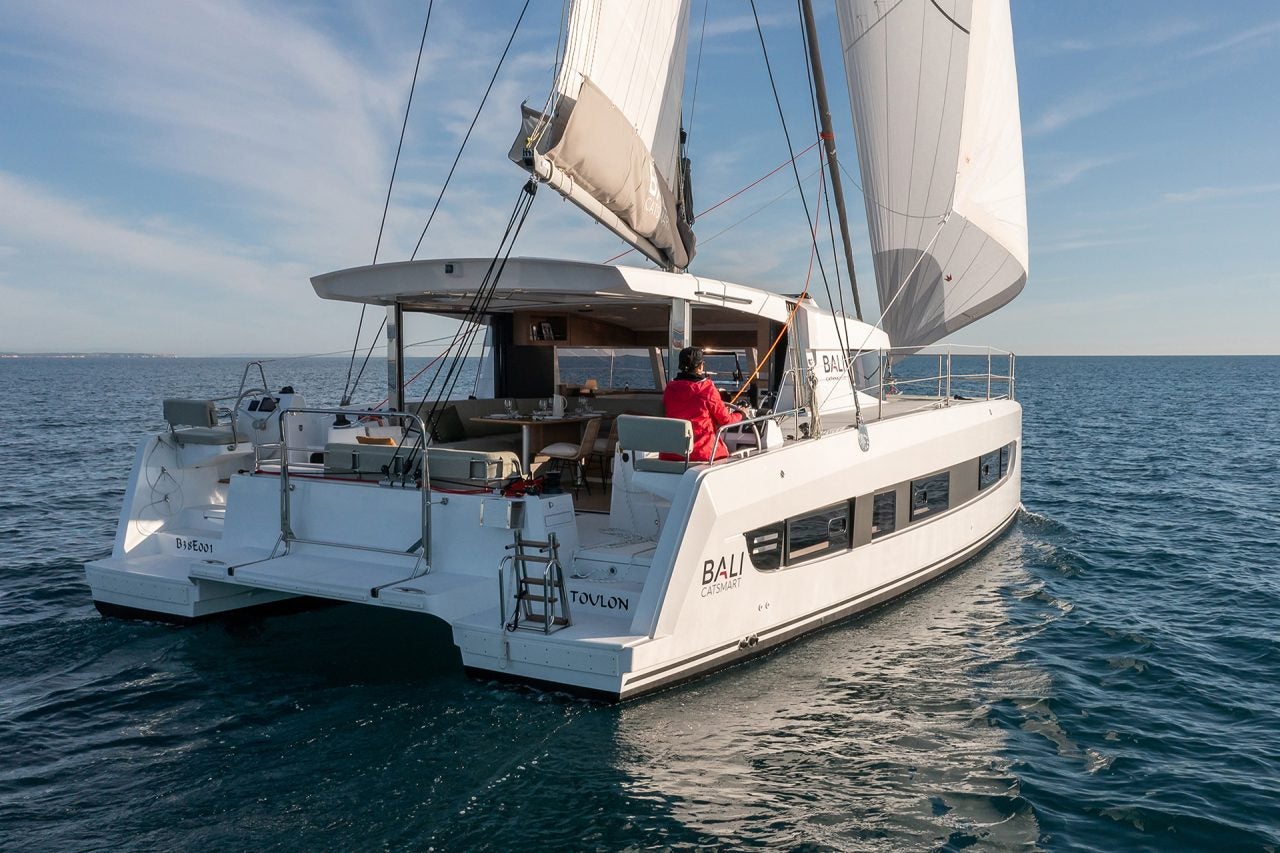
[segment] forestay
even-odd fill
[[[895,347],[927,345],[1001,307],[1022,291],[1029,267],[1022,143],[1010,14],[1007,0],[838,0],[837,5],[883,323]]]
[[[523,127],[510,152],[511,159],[523,166],[663,267],[684,270],[694,253],[687,191],[687,163],[680,151],[681,117],[689,7],[689,0],[636,0],[626,3],[603,0],[574,0],[570,14],[562,60],[547,112],[523,107]]]

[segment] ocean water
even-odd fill
[[[1280,358],[1025,358],[1018,360],[1019,396],[1025,407],[1024,511],[1008,534],[958,571],[897,603],[787,646],[768,657],[645,699],[613,707],[466,678],[443,626],[416,616],[350,606],[185,627],[102,618],[91,605],[81,564],[108,553],[137,437],[161,426],[160,398],[233,393],[242,365],[232,360],[29,359],[0,361],[0,818],[0,849],[11,850],[159,849],[523,849],[1062,850],[1270,850],[1280,843]],[[305,360],[269,364],[271,383],[291,382],[314,403],[332,403],[345,375],[345,361]]]

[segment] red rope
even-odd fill
[[[821,138],[808,147],[752,183],[744,187],[717,203],[697,214],[696,217],[702,217],[756,186],[788,166],[795,160],[807,153],[820,143]],[[603,262],[606,264],[611,263],[636,250],[635,248],[630,248]]]
[[[451,351],[452,344],[429,362],[412,377],[403,384],[402,390],[422,375],[425,371]],[[384,398],[370,408],[375,409],[389,402],[389,398]]]

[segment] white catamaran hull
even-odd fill
[[[279,473],[252,470],[252,452],[176,446],[169,435],[150,438],[140,446],[112,556],[86,566],[95,601],[106,612],[141,613],[183,621],[303,596],[397,608],[433,615],[450,623],[465,666],[472,672],[527,681],[610,699],[630,698],[725,666],[905,593],[971,557],[1009,525],[1020,505],[1020,405],[1007,399],[941,405],[867,426],[869,449],[860,449],[858,429],[842,429],[762,453],[670,474],[635,471],[620,455],[610,516],[576,512],[570,494],[506,497],[491,493],[432,492],[429,573],[414,549],[422,528],[422,490],[294,476],[289,483],[290,548],[281,546],[282,499]],[[556,539],[566,575],[570,624],[552,633],[511,627],[511,576],[500,582],[516,529],[528,540]],[[777,568],[756,568],[750,534],[812,511],[847,505],[852,545]],[[950,483],[947,508],[916,520],[900,496],[893,531],[868,539],[873,497],[889,488],[910,496],[911,482],[945,471]],[[980,490],[979,460],[1007,446],[1007,469]]]
[[[352,385],[337,409],[306,409],[290,385],[271,395],[262,362],[247,365],[225,423],[214,400],[166,399],[167,431],[139,447],[112,555],[86,567],[100,609],[188,620],[306,596],[409,610],[448,621],[467,669],[621,700],[722,667],[903,594],[974,555],[1010,524],[1020,505],[1021,422],[1011,354],[953,346],[927,353],[929,345],[1001,307],[1023,289],[1029,272],[1020,124],[1008,2],[839,0],[838,11],[882,316],[874,325],[853,317],[802,292],[785,295],[688,272],[696,246],[682,97],[690,8],[688,0],[634,4],[576,0],[564,10],[553,89],[544,111],[527,108],[509,156],[530,173],[492,255],[383,262],[314,276],[316,294],[386,312],[386,407],[374,412],[351,407]],[[510,256],[539,184],[561,193],[662,269]],[[458,329],[420,403],[406,399],[405,322],[415,314],[444,318]],[[664,395],[672,381],[708,381],[750,416],[739,423],[712,401],[690,421],[666,418]],[[613,456],[612,491],[580,501],[554,486],[559,464],[581,484],[584,469]],[[829,118],[822,130],[851,285],[852,260]],[[812,13],[805,2],[814,97],[828,113]],[[703,456],[711,426],[729,458],[690,465],[696,445]],[[458,384],[483,332],[480,366],[470,389]],[[726,362],[694,378],[702,355]],[[938,366],[930,378],[910,364],[921,356]]]

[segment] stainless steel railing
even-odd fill
[[[793,417],[798,427],[800,418],[809,415],[808,409],[802,407],[790,410],[745,418],[741,421],[719,427],[714,440],[710,455],[714,463],[716,453],[721,446],[728,447],[724,439],[726,432],[746,426],[751,426],[756,438],[756,447],[760,453],[768,451],[764,446],[763,435],[758,425],[767,421]]]
[[[889,398],[936,401],[946,405],[956,399],[1014,399],[1016,361],[1013,353],[988,347],[949,344],[919,348],[894,348],[862,354],[876,356],[876,367],[859,390],[878,398],[878,417],[883,417],[884,403]]]
[[[238,443],[239,437],[237,421],[240,405],[244,398],[253,394],[259,393],[259,389],[247,388],[248,378],[251,368],[257,367],[261,382],[260,391],[264,396],[270,394],[269,387],[265,374],[263,361],[249,361],[244,367],[238,391],[231,409],[231,426],[233,441]]]
[[[407,553],[401,550],[300,537],[293,532],[290,497],[293,489],[290,478],[287,420],[291,416],[300,414],[323,415],[352,415],[354,410],[339,408],[290,408],[282,411],[279,421],[280,435],[280,535],[287,554],[291,543],[296,542],[392,554],[403,556]],[[420,455],[422,467],[422,478],[420,486],[421,502],[421,554],[419,558],[426,566],[424,574],[431,571],[431,493],[429,455],[423,440],[423,446],[406,449],[406,461],[411,463],[415,455]],[[410,420],[416,424],[419,436],[427,436],[425,423],[419,415],[401,411],[378,411],[379,417]],[[396,451],[397,455],[406,447],[403,439]],[[395,479],[388,472],[388,483]],[[404,483],[410,482],[410,478],[401,478]]]

